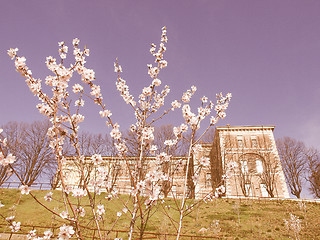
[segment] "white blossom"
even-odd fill
[[[210,119],[210,123],[211,125],[215,125],[218,121],[218,119],[216,119],[216,118],[212,116]]]
[[[180,108],[181,107],[181,103],[180,103],[176,100],[171,103],[172,107],[172,111],[173,110],[176,108]]]
[[[100,216],[104,214],[105,214],[105,212],[104,205],[99,204],[98,206],[97,204],[97,214]]]
[[[48,117],[52,117],[51,116],[53,113],[53,109],[51,107],[44,103],[40,103],[35,106],[39,109],[39,111],[40,113]]]
[[[110,110],[103,110],[105,111],[100,111],[99,113],[102,118],[105,117],[111,117],[112,114]]]
[[[99,98],[101,95],[101,91],[100,86],[96,85],[93,85],[91,88],[92,91],[90,93],[91,95],[97,98]]]
[[[31,239],[36,236],[36,230],[34,229],[35,230],[30,230],[28,236],[27,234],[27,239]]]
[[[122,72],[122,68],[119,64],[115,63],[114,64],[114,72]]]
[[[16,216],[12,215],[8,217],[5,219],[5,220],[9,222],[13,220],[15,217]]]
[[[88,55],[89,57],[90,51],[89,49],[85,49],[84,52],[84,53],[87,57]]]
[[[12,232],[17,232],[21,229],[20,228],[21,223],[19,222],[13,221],[11,226],[8,228],[10,228]]]
[[[161,85],[161,80],[157,78],[152,81],[152,85],[156,86],[157,87]]]
[[[59,214],[61,218],[66,219],[68,216],[68,212],[67,211],[63,211]]]
[[[51,231],[52,230],[46,230],[48,231],[44,231],[44,232],[43,235],[44,233],[43,239],[50,239],[53,234]]]
[[[73,44],[74,45],[78,45],[80,41],[78,38],[77,38],[73,39],[72,45]]]
[[[119,129],[120,126],[116,123],[115,125],[114,123],[114,128],[111,130],[110,135],[112,138],[116,139],[120,139],[122,134],[121,133]]]
[[[144,95],[147,96],[151,95],[152,91],[152,88],[150,87],[145,87],[142,92],[143,92]]]
[[[207,167],[210,165],[210,158],[206,157],[201,157],[199,161],[200,165]]]
[[[161,69],[167,67],[167,63],[168,64],[166,60],[162,60],[158,63],[160,63],[160,67]]]
[[[0,153],[0,165],[5,166],[10,165],[8,164],[13,164],[15,161],[15,156],[11,155],[13,154],[8,154],[6,158],[4,157],[2,153]]]
[[[84,121],[84,116],[80,114],[74,114],[71,116],[70,123],[74,123],[72,124],[77,125],[79,123]]]
[[[52,201],[52,197],[53,193],[51,192],[47,193],[44,197],[45,201],[49,201],[48,202]]]
[[[78,197],[83,197],[87,195],[87,192],[83,189],[77,187],[77,188],[72,189],[72,195],[75,197],[80,198]]]
[[[154,128],[155,127],[145,127],[142,131],[142,138],[144,142],[147,141],[153,141],[154,139],[154,134],[153,136]]]
[[[78,100],[75,101],[75,106],[82,106],[83,108],[84,104],[84,100],[82,99]]]
[[[26,65],[26,58],[24,57],[16,57],[15,63],[15,67],[18,69],[21,69],[25,67]]]
[[[201,100],[204,104],[205,103],[208,101],[208,98],[204,96],[201,98]]]
[[[150,154],[154,155],[156,153],[157,149],[158,149],[156,145],[152,145],[149,150],[150,152]]]
[[[31,190],[27,185],[22,185],[18,188],[21,190],[21,194],[23,194],[28,195]]]
[[[7,51],[7,52],[11,59],[12,60],[15,58],[18,50],[18,48],[13,48],[15,49],[11,48],[8,50]]]
[[[78,211],[80,216],[83,217],[85,216],[85,209],[82,207],[80,207],[76,210]]]
[[[76,232],[74,231],[72,226],[66,226],[64,223],[64,225],[60,227],[60,231],[58,235],[59,238],[57,239],[62,240],[67,240],[71,238],[71,236]]]
[[[93,161],[94,165],[98,165],[102,163],[102,156],[99,154],[94,154],[93,156],[92,154],[91,160]]]
[[[74,93],[78,93],[82,91],[83,89],[83,87],[79,84],[75,84],[73,87],[73,91]]]

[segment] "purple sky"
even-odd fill
[[[147,64],[153,62],[153,58],[149,53],[149,43],[160,43],[161,26],[167,26],[169,39],[165,58],[168,62],[168,67],[161,72],[159,78],[171,87],[168,104],[174,99],[180,98],[182,93],[192,85],[197,85],[198,91],[194,98],[194,111],[204,94],[212,100],[218,92],[232,92],[233,97],[225,119],[217,125],[276,125],[275,137],[290,136],[304,141],[310,146],[320,147],[320,1],[302,0],[271,0],[265,1],[245,0],[152,1],[148,0],[107,1],[85,0],[65,1],[16,1],[1,1],[0,12],[0,61],[1,83],[0,106],[1,111],[0,124],[4,124],[10,121],[31,121],[43,119],[34,106],[39,102],[29,91],[23,79],[14,69],[14,64],[5,51],[11,47],[19,47],[19,56],[25,56],[34,76],[43,79],[50,73],[45,66],[45,58],[50,55],[57,57],[58,41],[65,41],[71,49],[72,38],[79,37],[82,48],[86,43],[91,52],[86,65],[96,70],[96,83],[101,85],[103,96],[108,107],[113,113],[113,119],[119,123],[122,129],[127,128],[134,120],[134,115],[120,97],[115,87],[116,76],[113,70],[113,62],[117,56],[124,70],[123,77],[127,81],[132,93],[137,97],[143,87],[150,84],[150,79],[147,74]],[[98,115],[98,108],[89,104],[90,109],[86,111],[86,122],[82,125],[82,129],[93,132],[109,132]],[[176,113],[173,117],[165,119],[159,124],[173,123],[178,124],[183,121],[181,113]]]

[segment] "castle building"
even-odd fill
[[[268,197],[289,198],[289,195],[273,134],[274,126],[230,126],[218,127],[215,130],[214,143],[200,143],[201,147],[197,154],[192,156],[191,173],[197,174],[196,178],[193,178],[192,183],[194,195],[189,195],[200,199],[212,193],[216,195],[230,197]],[[162,171],[170,176],[172,180],[165,183],[163,189],[167,188],[165,195],[169,197],[173,195],[176,197],[182,197],[185,182],[186,170],[188,159],[187,157],[171,157],[171,160],[161,167],[155,157],[144,157],[141,171],[145,173],[150,172]],[[106,179],[106,189],[114,189],[121,194],[128,194],[132,189],[131,181],[129,175],[127,163],[131,170],[135,170],[137,158],[133,157],[129,157],[126,162],[123,158],[115,157],[103,157],[103,163]],[[93,191],[95,181],[91,181],[97,176],[98,167],[93,164],[89,157],[86,158],[85,176],[81,177],[73,158],[69,156],[62,170],[67,185],[81,185],[81,182],[86,181],[91,185]],[[205,157],[210,158],[210,164],[202,166],[200,162]],[[188,185],[190,189],[190,179]],[[201,168],[201,172],[197,171]]]

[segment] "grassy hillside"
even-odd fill
[[[305,208],[298,204],[298,202],[277,200],[255,200],[249,199],[245,200],[225,199],[216,199],[210,202],[202,204],[186,217],[184,223],[183,233],[186,234],[213,236],[220,237],[224,239],[289,239],[291,233],[286,228],[284,219],[289,219],[291,213],[299,217],[302,228],[300,235],[301,239],[320,239],[320,204],[314,203],[305,203]],[[19,190],[11,189],[0,189],[0,200],[4,207],[0,208],[0,214],[5,217],[16,215],[15,220],[20,221],[22,225],[56,226],[60,226],[64,223],[59,217],[55,217],[39,205],[28,195],[21,195]],[[146,230],[150,232],[174,233],[174,229],[168,218],[165,217],[163,213],[156,212],[151,218]],[[106,211],[104,222],[107,229],[117,218],[117,214],[123,207],[119,200],[107,201],[103,193],[96,199],[105,205]],[[60,191],[54,191],[53,198],[58,201],[53,201],[46,204],[60,212],[64,210]],[[116,228],[126,230],[130,221],[128,215],[123,214],[120,218]],[[169,199],[166,202],[166,211],[170,212],[177,220],[179,214],[170,206],[174,206],[174,202]],[[33,192],[42,202],[44,196],[48,191],[34,190]],[[88,219],[90,215],[87,210],[87,216],[82,225],[91,224]],[[8,226],[0,226],[0,232],[9,231]],[[1,218],[0,224],[7,223]],[[123,196],[121,200],[126,200],[127,196]],[[25,232],[30,229],[24,228]],[[191,200],[188,204],[192,204]]]

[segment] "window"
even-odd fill
[[[238,147],[241,148],[245,147],[244,146],[243,141],[243,137],[241,136],[237,136]]]
[[[135,171],[135,164],[133,163],[129,163],[129,167],[132,174],[133,171]],[[128,171],[129,173],[129,170]]]
[[[241,167],[242,173],[248,173],[248,165],[247,161],[243,160],[245,161],[241,161]]]
[[[258,174],[262,174],[263,172],[263,167],[262,162],[259,158],[257,161],[256,159],[256,170]]]
[[[206,184],[206,188],[209,187],[211,187],[211,174],[210,173],[206,173],[206,182],[205,186]]]
[[[121,165],[118,163],[114,163],[113,166],[114,166],[114,170],[116,171],[119,170],[117,171],[121,170]]]
[[[147,171],[148,169],[148,164],[147,163],[143,163],[143,170]]]
[[[255,136],[251,136],[252,146],[254,148],[258,146],[257,139],[257,137]]]
[[[262,197],[269,197],[269,195],[267,191],[266,186],[265,184],[260,184],[261,196]]]
[[[177,186],[176,185],[172,185],[172,186],[171,190],[173,194],[176,194],[177,188]]]
[[[252,184],[248,183],[246,184],[245,185],[245,190],[248,196],[251,196],[252,195],[251,190],[251,185]]]

